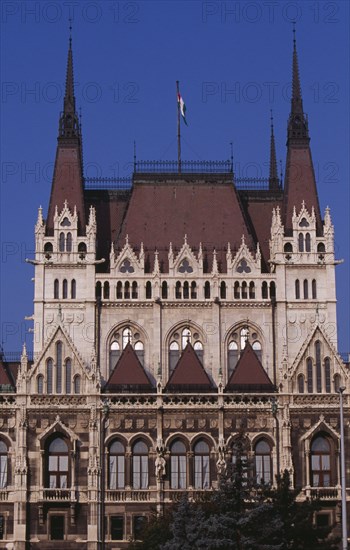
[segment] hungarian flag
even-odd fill
[[[178,102],[179,108],[184,122],[187,126],[186,115],[186,106],[182,97],[180,93],[178,93]]]

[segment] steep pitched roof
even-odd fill
[[[105,387],[105,391],[112,392],[123,390],[143,389],[151,391],[153,387],[147,376],[145,371],[138,358],[135,351],[129,342],[124,349]]]
[[[65,200],[72,211],[76,205],[78,217],[78,225],[79,233],[82,234],[85,230],[85,214],[83,184],[82,163],[82,154],[81,135],[78,115],[76,111],[74,91],[73,60],[71,42],[70,38],[68,54],[65,93],[63,108],[63,112],[60,118],[58,141],[52,185],[46,226],[47,234],[53,235],[55,209],[57,205],[58,211],[62,211]]]
[[[143,241],[145,251],[153,251],[157,248],[162,272],[168,270],[168,251],[170,241],[175,251],[181,249],[186,234],[193,251],[202,241],[204,254],[208,253],[208,271],[211,271],[212,251],[216,249],[218,263],[222,265],[222,269],[226,269],[226,245],[230,241],[232,250],[240,248],[242,234],[247,244],[251,249],[255,248],[245,218],[239,197],[232,182],[232,176],[213,174],[188,174],[184,175],[170,174],[137,174],[133,184],[132,192],[125,216],[115,243],[117,249],[123,248],[127,234],[132,247],[139,246]]]
[[[249,342],[247,342],[243,352],[233,372],[230,377],[226,387],[227,390],[240,391],[274,391],[275,388],[254,351]]]
[[[166,390],[172,391],[174,390],[179,391],[183,390],[196,391],[207,391],[213,389],[213,385],[191,344],[189,342],[181,355],[181,356],[166,386]]]
[[[0,358],[0,386],[10,386],[15,389],[15,382],[11,374],[11,372],[7,364],[3,362],[2,358]]]

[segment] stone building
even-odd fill
[[[242,427],[246,435],[247,453],[254,463],[256,480],[274,483],[275,475],[287,468],[302,498],[318,495],[322,498],[322,509],[314,520],[323,525],[340,522],[339,387],[345,386],[346,445],[349,451],[349,367],[337,353],[334,230],[329,209],[321,214],[311,154],[308,121],[303,109],[296,44],[294,39],[292,69],[292,101],[287,127],[287,155],[284,185],[278,175],[273,128],[271,132],[270,178],[257,181],[235,179],[231,162],[135,163],[131,185],[87,181],[83,175],[81,130],[74,97],[72,49],[69,44],[64,106],[60,119],[53,181],[47,217],[40,207],[35,230],[35,271],[34,312],[34,359],[29,358],[24,346],[20,363],[7,362],[4,356],[0,364],[0,548],[122,549],[137,535],[152,509],[162,510],[186,490],[192,499],[216,487],[219,472],[235,457],[235,440]],[[347,456],[347,473],[350,468],[350,452]]]

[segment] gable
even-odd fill
[[[175,391],[183,390],[198,391],[210,391],[213,387],[211,381],[198,357],[191,344],[188,342],[166,386],[166,390]]]
[[[133,391],[142,390],[147,390],[151,391],[153,388],[151,383],[133,348],[129,342],[124,349],[105,387],[105,391],[110,392],[114,392],[122,390],[129,390]]]
[[[238,391],[260,391],[264,392],[275,391],[275,388],[249,342],[247,342],[243,352],[235,368],[230,377],[226,387],[227,390]]]

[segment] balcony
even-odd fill
[[[76,502],[76,491],[73,489],[49,488],[51,489],[45,488],[41,491],[40,500],[48,501],[53,502]]]
[[[123,490],[106,490],[106,502],[148,502],[152,500],[156,500],[157,494],[155,490],[143,490],[125,489]]]
[[[311,487],[303,489],[303,493],[307,498],[311,498],[330,501],[336,501],[341,500],[341,490],[340,485],[336,487]]]
[[[4,502],[9,500],[9,493],[6,489],[2,489],[1,491],[0,489],[0,502]]]

